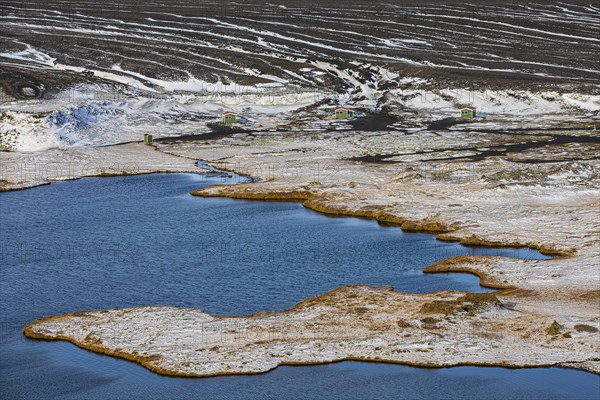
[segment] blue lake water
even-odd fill
[[[600,377],[586,372],[557,368],[517,370],[467,367],[425,369],[396,365],[350,362],[308,367],[282,367],[263,375],[195,379],[162,377],[130,362],[87,352],[67,343],[36,341],[23,338],[20,329],[35,318],[78,310],[149,305],[192,306],[217,315],[241,315],[264,310],[278,310],[340,286],[356,283],[393,286],[396,290],[420,293],[446,289],[485,291],[474,276],[463,274],[422,274],[424,266],[454,255],[485,254],[532,258],[545,257],[529,249],[468,248],[461,245],[436,241],[432,235],[403,232],[397,227],[383,227],[373,221],[351,218],[333,218],[313,212],[296,203],[248,201],[192,197],[188,191],[210,184],[222,183],[222,178],[191,174],[159,174],[112,178],[94,178],[58,183],[23,191],[0,194],[0,296],[1,304],[0,381],[2,398],[62,398],[85,399],[124,398],[259,398],[394,398],[426,399],[431,398],[600,398]]]

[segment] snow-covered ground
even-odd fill
[[[219,121],[223,111],[232,111],[249,121],[239,126],[251,129],[266,130],[286,127],[290,122],[302,121],[305,126],[320,129],[332,128],[330,123],[323,124],[331,115],[336,104],[347,104],[369,113],[378,113],[384,106],[392,113],[413,113],[415,120],[427,121],[457,116],[460,108],[467,105],[477,106],[480,115],[486,117],[526,116],[537,117],[550,114],[561,114],[567,117],[575,115],[596,114],[600,111],[600,95],[571,93],[514,91],[473,91],[465,89],[434,89],[428,82],[419,79],[389,78],[389,70],[378,69],[375,82],[364,83],[350,77],[347,71],[336,70],[332,65],[317,64],[319,67],[345,78],[351,88],[343,95],[287,87],[259,86],[244,87],[202,83],[191,78],[187,83],[160,81],[160,92],[142,89],[132,82],[118,90],[107,84],[82,84],[60,92],[50,100],[14,100],[0,104],[0,146],[5,150],[26,152],[77,146],[114,144],[141,140],[144,133],[152,133],[156,138],[197,134],[210,131],[206,123]],[[401,82],[407,89],[379,90],[378,85]],[[308,113],[304,110],[324,100],[331,104]]]
[[[29,337],[69,340],[88,349],[135,360],[158,372],[191,376],[263,372],[283,363],[319,363],[345,359],[387,361],[432,366],[467,364],[517,366],[564,365],[599,372],[598,249],[600,70],[598,66],[600,7],[574,0],[527,4],[492,0],[475,0],[476,6],[432,0],[403,4],[349,2],[342,7],[313,0],[281,3],[244,0],[233,3],[176,1],[141,4],[137,1],[48,3],[41,0],[2,0],[0,18],[0,151],[0,182],[0,191],[23,189],[60,180],[136,173],[198,171],[194,163],[201,158],[223,168],[263,179],[260,183],[208,187],[193,194],[258,199],[294,199],[319,212],[372,218],[410,230],[442,232],[437,238],[475,245],[521,245],[564,256],[550,261],[473,258],[443,261],[428,272],[468,271],[479,275],[486,284],[502,289],[496,297],[449,292],[415,295],[362,286],[342,288],[304,302],[292,310],[229,319],[239,325],[230,333],[240,339],[228,344],[214,337],[198,342],[203,327],[215,328],[222,320],[197,310],[153,307],[77,313],[34,321],[24,329]],[[231,131],[211,136],[211,124],[227,109],[246,120]],[[334,121],[332,110],[341,105],[355,108],[361,117],[355,121]],[[190,135],[199,140],[163,140],[151,146],[138,143],[147,132],[160,139]],[[477,106],[478,119],[460,122],[459,109],[469,105]],[[247,326],[265,328],[276,337],[243,336]],[[290,329],[301,329],[302,335],[288,335]]]
[[[136,361],[158,373],[188,376],[259,373],[287,363],[325,363],[348,359],[383,361],[425,366],[481,365],[513,367],[561,365],[600,373],[598,331],[600,327],[598,312],[598,210],[600,186],[596,144],[589,133],[575,131],[570,144],[560,141],[565,134],[573,133],[568,124],[559,130],[547,120],[547,128],[516,134],[501,131],[493,134],[462,130],[417,134],[341,131],[298,134],[292,141],[287,132],[267,132],[249,136],[242,135],[203,142],[160,143],[153,147],[135,144],[97,148],[72,148],[69,153],[84,154],[99,163],[123,159],[119,151],[130,152],[129,159],[143,160],[150,154],[155,165],[165,165],[171,157],[174,170],[195,159],[205,159],[215,166],[263,178],[263,182],[234,185],[217,185],[194,191],[195,195],[258,199],[300,200],[307,207],[324,213],[364,217],[399,225],[404,229],[438,232],[438,238],[472,245],[525,246],[563,256],[545,261],[488,257],[465,257],[446,259],[425,269],[429,272],[471,272],[480,276],[483,283],[500,290],[493,295],[446,291],[419,295],[395,292],[390,287],[348,286],[303,301],[293,309],[241,317],[217,317],[198,310],[164,306],[91,311],[41,318],[24,327],[28,337],[65,340],[90,350]],[[540,142],[544,146],[490,156],[481,160],[423,161],[438,151],[458,157],[491,149]],[[389,155],[392,159],[357,162],[355,155]],[[57,150],[49,160],[46,152],[29,156],[42,162],[61,161]],[[22,154],[0,153],[2,159],[16,161]],[[402,153],[414,159],[395,161],[392,157]],[[571,128],[582,123],[572,119]]]
[[[55,148],[112,144],[140,140],[144,132],[159,137],[208,133],[207,123],[218,121],[223,110],[235,111],[249,122],[241,126],[249,130],[292,129],[312,130],[347,129],[343,124],[326,123],[337,105],[351,106],[364,114],[396,114],[400,129],[424,128],[431,120],[456,116],[460,107],[476,105],[482,115],[534,116],[544,114],[577,115],[600,112],[599,71],[594,55],[600,51],[600,42],[593,33],[599,28],[597,7],[573,2],[510,6],[490,0],[468,10],[450,3],[430,2],[400,5],[355,2],[343,8],[294,4],[263,3],[251,0],[219,7],[217,2],[189,8],[185,1],[139,8],[136,2],[128,0],[114,4],[60,4],[47,8],[36,1],[20,2],[3,1],[0,56],[0,149],[27,152]]]
[[[5,150],[28,152],[56,148],[68,148],[77,146],[114,144],[141,140],[144,133],[152,133],[156,138],[209,132],[206,123],[220,121],[222,112],[233,111],[251,121],[260,121],[262,129],[270,128],[278,123],[271,120],[284,121],[288,113],[296,109],[310,105],[322,97],[320,93],[307,91],[296,93],[256,88],[240,93],[223,93],[217,88],[206,91],[166,94],[154,94],[146,92],[137,95],[114,91],[107,85],[82,85],[60,93],[53,100],[34,100],[6,102],[0,106],[0,129],[2,133],[0,144]]]

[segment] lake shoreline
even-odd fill
[[[370,292],[364,300],[376,310],[357,305],[342,310],[343,315],[352,312],[350,328],[364,327],[363,336],[380,344],[360,348],[353,336],[336,338],[343,356],[335,357],[326,351],[316,351],[324,346],[334,354],[336,350],[328,340],[286,341],[245,342],[252,351],[229,371],[223,364],[221,369],[201,362],[192,367],[177,365],[187,359],[145,362],[149,366],[183,374],[209,375],[266,371],[283,364],[311,362],[325,363],[342,359],[383,359],[399,361],[399,356],[382,356],[387,351],[397,351],[407,356],[400,361],[444,366],[465,364],[530,366],[558,365],[584,369],[596,373],[600,372],[597,307],[600,299],[600,284],[589,278],[598,272],[597,238],[594,220],[599,202],[596,180],[577,176],[568,181],[551,179],[557,168],[556,163],[518,164],[495,158],[472,162],[463,160],[441,163],[444,169],[428,170],[426,164],[418,162],[395,166],[352,161],[347,155],[350,149],[343,142],[354,138],[339,132],[333,141],[329,138],[297,140],[293,145],[277,134],[268,144],[252,136],[235,139],[246,146],[222,146],[218,140],[213,144],[176,143],[158,144],[153,149],[138,143],[93,150],[107,153],[109,160],[124,149],[136,160],[145,160],[150,153],[160,163],[149,169],[187,172],[196,160],[202,159],[215,168],[262,179],[258,182],[230,185],[214,185],[191,192],[196,196],[267,200],[294,200],[313,210],[327,214],[363,217],[397,225],[407,231],[424,231],[435,234],[437,239],[456,241],[466,245],[505,246],[524,246],[560,257],[547,260],[532,260],[487,258],[448,259],[427,268],[425,272],[468,272],[479,276],[483,283],[502,289],[495,293],[499,303],[481,295],[459,301],[460,294],[444,295],[434,293],[411,298],[428,299],[431,305],[423,306],[418,299],[394,316],[409,320],[411,335],[418,337],[435,332],[444,336],[431,344],[409,341],[407,347],[392,348],[399,338],[391,334],[385,345],[378,342],[380,336],[390,333],[385,329],[372,331],[360,321],[366,318],[391,322],[385,300]],[[26,327],[26,335],[61,339],[61,324],[51,325],[37,320]],[[274,173],[278,165],[293,165],[296,171],[311,173],[300,177]],[[451,331],[458,325],[464,331],[480,331],[473,341]],[[527,184],[528,177],[519,167],[535,171],[538,185]],[[315,162],[325,156],[328,170],[315,174]],[[320,316],[333,319],[341,310],[327,309]],[[144,324],[143,316],[138,320],[119,320],[119,324]],[[339,303],[350,304],[356,294],[351,291]],[[466,169],[471,175],[465,180],[452,178]],[[568,171],[575,167],[571,163],[559,162],[558,167]],[[112,349],[109,337],[97,337],[108,349]],[[303,321],[290,314],[288,323],[292,326]],[[173,349],[162,349],[157,359],[164,359]],[[84,343],[85,336],[76,341],[87,347],[97,347],[97,343]],[[297,152],[305,145],[316,149],[309,152]],[[179,317],[176,312],[165,323],[177,321]],[[212,356],[224,357],[224,351],[213,351]],[[121,346],[122,352],[141,351]],[[464,346],[456,354],[451,351],[460,344]],[[177,334],[166,328],[162,335]],[[311,357],[301,358],[307,350]],[[392,134],[384,140],[396,140]],[[238,352],[238,347],[227,350]]]

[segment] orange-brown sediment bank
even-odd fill
[[[88,349],[134,360],[157,372],[187,376],[205,376],[264,372],[283,364],[310,364],[355,359],[429,366],[472,365],[495,365],[515,367],[559,365],[600,372],[600,293],[598,244],[600,191],[597,169],[590,161],[560,161],[565,157],[591,153],[592,149],[582,146],[550,145],[544,151],[524,152],[503,158],[494,156],[474,163],[463,160],[439,162],[434,170],[417,155],[395,157],[397,163],[373,163],[352,161],[352,156],[381,149],[399,155],[417,147],[436,150],[440,139],[431,135],[407,136],[397,133],[367,136],[338,133],[296,135],[291,142],[285,134],[269,133],[269,137],[233,137],[223,142],[156,144],[161,157],[180,156],[174,165],[192,159],[214,160],[210,164],[263,178],[265,182],[236,185],[218,185],[195,191],[194,195],[271,200],[296,200],[319,212],[377,219],[383,223],[396,223],[404,229],[436,233],[438,239],[459,241],[463,244],[497,246],[525,246],[561,256],[544,261],[490,257],[467,257],[447,259],[426,268],[425,272],[469,272],[479,276],[483,284],[500,290],[492,295],[448,291],[419,295],[395,292],[390,288],[378,288],[358,285],[340,288],[298,304],[295,308],[275,313],[260,313],[245,317],[216,318],[198,310],[169,307],[148,307],[82,312],[33,321],[23,331],[29,337],[67,340]],[[500,146],[507,141],[532,139],[456,132],[443,136],[446,143],[468,141],[485,147]],[[329,167],[328,173],[315,176],[315,162]],[[291,179],[284,171],[289,164],[300,172]],[[518,163],[529,158],[545,162]],[[265,168],[248,170],[259,163]]]
[[[96,311],[86,311],[39,319],[24,327],[24,334],[30,338],[64,340],[86,349],[135,361],[157,373],[184,376],[204,376],[263,373],[281,365],[326,363],[345,360],[378,361],[430,367],[465,365],[524,367],[560,365],[581,368],[600,373],[597,341],[592,340],[596,333],[574,328],[589,323],[585,317],[558,322],[556,330],[548,331],[555,323],[551,316],[523,312],[518,305],[530,301],[540,301],[539,292],[507,289],[494,293],[477,294],[454,291],[445,291],[420,295],[395,292],[391,288],[354,285],[339,288],[320,296],[300,302],[293,309],[270,313],[258,313],[245,317],[215,317],[197,310],[171,307],[144,307]],[[490,286],[501,286],[493,275],[487,276],[485,269],[511,264],[515,260],[493,257],[459,257],[428,267],[432,271],[464,271],[466,266],[478,265],[477,271]]]

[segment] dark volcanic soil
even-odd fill
[[[331,69],[318,76],[313,73],[320,68],[313,63],[323,61],[351,71],[351,75],[363,82],[373,78],[372,66],[382,66],[401,75],[428,77],[442,87],[507,88],[532,88],[570,85],[580,91],[598,91],[599,76],[597,55],[600,51],[600,9],[589,1],[548,2],[532,5],[514,1],[482,0],[471,2],[469,7],[458,1],[401,1],[388,4],[373,2],[345,1],[343,7],[314,0],[265,2],[253,0],[201,2],[179,0],[160,3],[147,3],[131,0],[100,2],[85,0],[74,2],[19,1],[1,0],[0,11],[2,16],[0,53],[13,53],[26,50],[28,45],[66,65],[113,72],[116,65],[135,74],[168,80],[187,80],[190,74],[208,82],[269,83],[271,75],[303,87],[318,87],[339,91],[350,84]],[[52,87],[76,80],[94,80],[93,76],[56,71],[49,75],[44,72],[49,66],[42,63],[0,56],[0,81],[8,93],[17,97],[39,97]],[[45,82],[45,90],[39,90],[36,82]],[[35,89],[20,90],[22,84],[29,85]]]
[[[506,130],[502,131],[476,131],[480,133],[497,134],[498,138],[491,138],[492,142],[484,149],[480,146],[457,146],[437,148],[434,152],[430,149],[408,153],[380,154],[356,157],[352,158],[353,161],[384,164],[388,163],[392,164],[402,162],[392,159],[398,156],[424,155],[422,162],[458,161],[459,160],[472,162],[483,160],[490,157],[499,157],[513,162],[526,163],[553,163],[575,161],[600,160],[600,135],[576,135],[563,134],[569,129],[560,129],[560,133],[552,133],[549,128],[548,133],[536,134],[527,133],[529,140],[523,141],[525,130],[510,132]],[[540,151],[560,153],[563,155],[549,159],[536,157]],[[586,149],[576,148],[577,158],[569,155],[571,149],[563,145],[581,144],[586,145]],[[458,154],[451,157],[427,158],[437,153],[444,152],[453,152]],[[580,128],[572,128],[576,131],[584,131]],[[515,140],[511,140],[509,136],[516,136]]]

